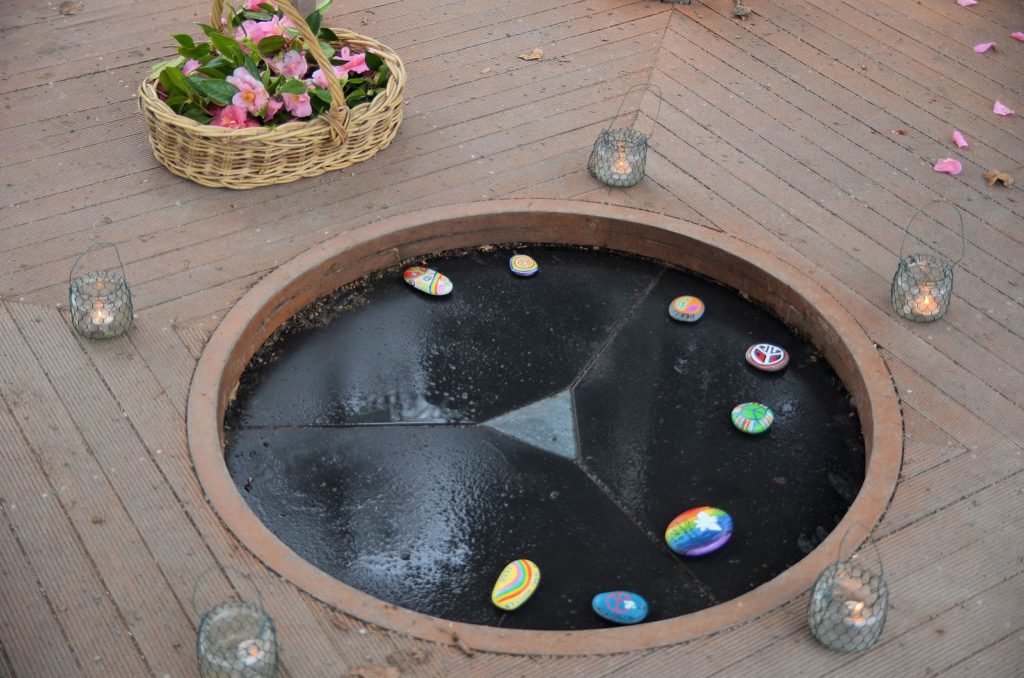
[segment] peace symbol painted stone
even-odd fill
[[[595,613],[609,621],[620,624],[634,624],[640,622],[647,616],[649,608],[647,601],[637,594],[625,591],[612,591],[596,594],[592,601],[592,607]]]
[[[527,255],[516,254],[509,258],[509,265],[511,272],[518,276],[527,277],[535,275],[539,270],[539,265],[533,258]]]
[[[503,569],[496,582],[492,591],[492,601],[495,606],[507,611],[515,610],[525,603],[535,591],[540,582],[540,571],[535,563],[527,559],[519,559],[510,563]]]
[[[763,433],[769,429],[774,419],[774,413],[768,406],[754,402],[748,402],[737,405],[732,411],[731,416],[733,424],[741,431],[751,434],[758,434]]]
[[[699,298],[693,296],[685,295],[677,298],[672,301],[669,307],[669,314],[674,320],[685,322],[695,322],[701,318],[704,313],[705,307],[703,303]]]
[[[745,355],[746,361],[755,368],[765,371],[772,372],[781,370],[789,363],[789,353],[777,345],[766,343],[759,343],[751,346],[747,351]]]
[[[704,506],[691,509],[679,515],[671,521],[666,530],[665,536],[666,542],[671,550],[681,555],[696,556],[712,552],[725,544],[731,536],[733,529],[733,522],[731,516],[723,510],[708,506]]]
[[[403,275],[405,282],[416,289],[432,296],[441,296],[449,294],[453,288],[452,281],[442,274],[432,269],[420,266],[413,266],[406,269]]]

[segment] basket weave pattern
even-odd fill
[[[339,39],[331,44],[336,48],[347,46],[358,51],[372,51],[387,64],[391,74],[384,90],[372,100],[349,109],[336,82],[331,82],[332,108],[316,119],[288,123],[275,127],[256,127],[237,130],[202,124],[176,113],[158,97],[156,77],[144,80],[139,92],[139,106],[147,122],[150,141],[155,157],[172,173],[206,186],[244,189],[289,182],[343,168],[368,159],[391,143],[402,120],[402,100],[406,76],[404,66],[396,53],[385,45],[370,38],[341,29],[332,29]],[[297,25],[309,50],[320,64],[325,74],[332,70],[302,17],[285,1],[278,5]],[[222,0],[214,0],[213,25],[220,25]]]

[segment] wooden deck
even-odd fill
[[[172,176],[152,158],[134,92],[151,65],[172,52],[169,36],[205,19],[209,7],[195,0],[85,0],[82,13],[61,17],[56,4],[13,0],[3,13],[0,148],[0,676],[186,676],[195,674],[193,587],[199,573],[214,568],[205,588],[212,600],[248,586],[229,566],[254,575],[280,628],[287,676],[506,675],[775,675],[1024,676],[1024,360],[1024,45],[1009,36],[1024,29],[1024,1],[984,0],[967,9],[950,0],[746,0],[755,10],[748,22],[730,18],[730,0],[696,0],[689,7],[644,0],[339,0],[325,22],[374,36],[399,51],[410,74],[405,121],[392,147],[362,165],[298,183],[243,192],[202,188]],[[887,514],[874,532],[892,590],[889,621],[879,646],[860,656],[839,655],[820,648],[806,632],[804,595],[763,618],[699,641],[644,652],[596,657],[530,657],[472,653],[404,637],[338,613],[268,572],[223,527],[202,496],[187,450],[184,415],[191,374],[205,342],[226,310],[261,276],[311,246],[355,227],[418,208],[508,197],[551,197],[632,206],[689,220],[756,244],[814,277],[860,320],[890,368],[903,407],[905,443],[902,477]],[[919,205],[946,198],[963,212],[968,244],[947,318],[924,326],[899,320],[889,307],[888,292],[904,227]],[[118,243],[137,304],[138,322],[126,338],[96,344],[75,339],[62,309],[72,262],[94,238]],[[588,150],[630,84],[650,82],[665,92],[644,182],[628,191],[601,188],[585,172]],[[991,168],[1016,169],[1016,187],[988,186],[981,174]],[[940,157],[960,157],[965,171],[954,177],[931,170]],[[1012,118],[992,114],[996,98],[1021,113]],[[959,153],[949,138],[960,129],[972,145]],[[516,58],[535,46],[545,50],[540,62]],[[977,55],[972,45],[996,40],[997,51]]]

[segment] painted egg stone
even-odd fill
[[[451,280],[442,274],[432,269],[420,266],[414,266],[406,269],[403,275],[405,282],[416,289],[432,296],[441,296],[449,294],[453,288]]]
[[[666,542],[672,551],[681,555],[696,556],[712,552],[724,545],[730,539],[733,529],[733,521],[729,514],[718,508],[704,506],[685,511],[670,522],[665,533]]]
[[[698,298],[693,296],[686,295],[677,298],[672,301],[669,307],[669,313],[670,317],[678,321],[687,322],[695,322],[701,318],[705,311],[705,307],[702,301]]]
[[[774,413],[768,406],[755,402],[748,402],[737,405],[732,411],[731,415],[732,421],[736,428],[746,433],[753,434],[763,433],[769,429],[774,419]]]
[[[751,346],[747,351],[745,355],[746,361],[755,368],[765,371],[772,372],[781,370],[789,363],[789,353],[780,347],[769,343],[759,343]]]
[[[523,605],[533,594],[540,582],[540,571],[535,563],[527,559],[519,559],[510,563],[503,569],[496,582],[491,595],[493,604],[506,611],[512,611]]]
[[[592,607],[595,613],[609,621],[620,624],[634,624],[640,622],[647,616],[649,608],[647,601],[637,594],[624,591],[612,591],[596,594],[592,601]]]
[[[527,255],[516,254],[509,259],[509,266],[511,271],[516,275],[524,277],[531,277],[539,271],[539,265],[533,258]]]

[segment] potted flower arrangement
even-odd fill
[[[150,140],[156,157],[174,173],[206,185],[245,188],[289,181],[343,167],[368,158],[391,142],[401,121],[404,66],[391,49],[367,37],[321,25],[331,0],[326,0],[304,18],[285,0],[243,0],[235,7],[214,0],[211,25],[199,24],[207,40],[197,40],[186,34],[174,35],[179,55],[154,67],[140,90],[140,106],[150,126]]]

